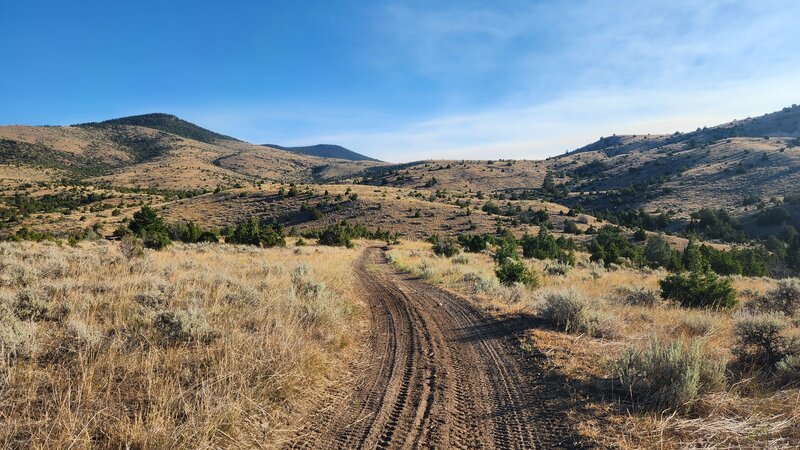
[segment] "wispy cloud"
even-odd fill
[[[464,1],[441,2],[385,1],[371,13],[372,25],[360,53],[362,69],[381,79],[397,77],[412,80],[403,86],[409,96],[434,96],[438,103],[424,112],[394,110],[391,104],[363,106],[356,104],[323,107],[313,102],[277,105],[264,109],[252,105],[245,114],[230,112],[210,121],[229,124],[240,135],[258,142],[279,140],[291,144],[334,142],[391,161],[434,158],[472,158],[485,157],[538,158],[563,152],[609,134],[667,132],[715,124],[744,116],[765,113],[798,101],[794,96],[800,89],[800,27],[796,27],[800,3],[793,0],[723,0],[699,2],[689,0],[626,2],[596,0],[535,2],[512,0],[500,2]],[[428,85],[426,93],[413,89],[414,83]]]
[[[378,132],[351,132],[305,136],[293,143],[337,142],[390,161],[403,161],[439,158],[462,159],[497,158],[537,159],[555,155],[580,147],[601,137],[616,134],[670,133],[676,131],[687,131],[773,111],[800,101],[800,93],[791,99],[786,92],[800,92],[800,71],[788,75],[758,80],[745,80],[719,85],[716,89],[687,90],[672,92],[644,89],[587,91],[574,93],[556,100],[525,108],[501,107],[470,114],[441,116],[386,129]]]

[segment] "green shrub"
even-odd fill
[[[499,206],[492,202],[490,201],[483,205],[482,210],[488,214],[491,215],[498,215],[502,212]]]
[[[783,201],[788,204],[800,204],[800,192],[794,192],[785,195]]]
[[[210,231],[203,231],[197,238],[196,242],[213,243],[219,243],[219,237],[216,232]]]
[[[612,370],[616,378],[620,381],[634,401],[644,408],[659,410],[679,410],[687,408],[699,396],[720,389],[725,383],[725,362],[707,355],[703,349],[701,340],[694,338],[687,342],[682,340],[666,343],[654,339],[643,351],[630,347],[612,364]]]
[[[461,244],[467,252],[478,253],[486,250],[490,241],[490,237],[484,234],[485,235],[461,235],[457,238]]]
[[[520,283],[533,288],[537,287],[539,283],[538,277],[535,272],[528,268],[524,262],[511,258],[505,258],[500,262],[496,268],[495,273],[500,282],[507,285],[512,285],[516,283]]]
[[[766,256],[762,250],[749,248],[743,249],[719,250],[706,245],[699,246],[702,257],[712,270],[721,275],[766,276],[768,272],[766,264]]]
[[[197,224],[192,221],[186,221],[188,222],[183,222],[171,224],[168,227],[168,234],[170,239],[188,243],[193,243],[198,241],[203,232]]]
[[[709,238],[716,239],[720,239],[733,242],[744,242],[746,238],[738,221],[731,216],[726,210],[722,209],[704,208],[691,214],[692,220],[688,227],[688,231],[699,233]]]
[[[351,236],[346,227],[339,224],[335,224],[326,228],[320,232],[318,242],[320,245],[333,246],[344,246],[350,248],[354,247],[351,240]]]
[[[172,244],[167,234],[160,232],[155,232],[145,231],[140,233],[141,240],[146,248],[157,250],[161,250],[167,247]]]
[[[736,303],[736,292],[729,280],[721,278],[712,272],[693,271],[688,273],[673,274],[660,281],[660,285],[662,297],[680,302],[683,306],[690,307],[721,308],[732,308]]]
[[[709,266],[699,245],[698,245],[696,236],[690,236],[687,246],[685,248],[681,257],[683,268],[690,271],[700,271],[704,272],[708,270]]]
[[[608,225],[601,228],[596,237],[588,244],[588,249],[591,254],[591,260],[598,262],[602,261],[607,268],[613,264],[621,264],[624,257],[636,265],[640,265],[643,260],[642,252],[640,248],[631,244],[618,227]]]
[[[317,208],[312,208],[310,211],[310,220],[318,220],[322,218],[323,217],[323,213]]]
[[[168,228],[164,222],[152,208],[145,206],[140,210],[133,214],[133,218],[127,226],[133,234],[141,239],[145,247],[159,250],[171,245]]]
[[[565,220],[564,223],[563,227],[563,231],[564,233],[575,234],[581,234],[581,230],[580,229],[574,221],[569,220]]]
[[[316,230],[303,233],[303,237],[312,238],[318,238],[320,245],[353,247],[351,239],[379,239],[391,244],[400,242],[398,233],[391,233],[387,231],[383,231],[379,228],[376,230],[370,230],[361,225],[352,225],[344,221],[337,224],[331,225],[322,230]]]
[[[39,242],[44,241],[55,241],[55,236],[49,233],[30,230],[28,227],[24,226],[17,231],[11,238],[12,240],[19,241],[23,240]]]
[[[526,258],[547,259],[553,259],[565,264],[574,265],[575,259],[573,252],[575,245],[572,240],[561,237],[557,239],[544,227],[540,227],[537,236],[525,235],[521,241],[521,245],[523,249],[523,254]]]
[[[508,258],[511,259],[519,259],[518,248],[519,244],[515,236],[507,230],[504,230],[498,234],[500,235],[494,238],[495,251],[493,257],[498,263]]]
[[[757,224],[764,226],[771,226],[780,225],[790,220],[792,215],[783,207],[774,207],[765,210],[760,213],[757,219]]]
[[[226,238],[226,242],[236,244],[241,244],[268,247],[286,246],[282,228],[271,225],[261,225],[256,217],[252,217],[249,219],[238,223],[230,236]]]
[[[164,222],[152,208],[148,206],[144,206],[138,211],[134,213],[131,221],[129,222],[128,227],[134,234],[138,235],[143,232],[158,232],[167,234],[168,230],[166,225]]]

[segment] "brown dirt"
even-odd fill
[[[354,364],[352,383],[342,383],[320,402],[318,409],[306,419],[301,429],[285,446],[289,448],[568,448],[584,447],[565,415],[572,405],[560,382],[547,378],[538,363],[519,349],[514,342],[522,327],[487,317],[467,300],[391,269],[379,248],[371,247],[365,250],[356,269],[360,287],[370,307],[371,325],[365,350]]]

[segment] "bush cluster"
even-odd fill
[[[537,236],[526,235],[522,238],[521,243],[523,254],[526,258],[547,259],[553,259],[563,264],[567,264],[571,266],[575,264],[575,258],[574,251],[577,247],[573,241],[562,236],[556,239],[545,227],[540,227]]]
[[[713,357],[704,351],[701,340],[694,338],[688,341],[681,340],[670,342],[654,340],[643,350],[628,348],[612,366],[612,371],[638,405],[644,408],[659,410],[677,410],[686,409],[700,395],[720,389],[725,383],[725,362]]]
[[[733,331],[737,341],[733,351],[741,367],[757,372],[774,373],[781,363],[784,363],[800,355],[800,340],[795,336],[786,335],[788,324],[785,316],[775,313],[762,315],[743,317],[735,323]]]
[[[643,258],[641,248],[634,245],[626,238],[619,227],[607,225],[601,228],[596,237],[588,244],[588,249],[591,254],[591,260],[597,262],[601,262],[607,267],[613,264],[621,264],[625,258],[636,266],[641,265]]]
[[[539,311],[540,317],[550,325],[559,330],[571,333],[584,333],[594,337],[613,337],[616,333],[616,325],[612,317],[592,309],[591,305],[587,299],[577,291],[573,289],[554,291],[547,291],[542,295],[543,303]]]
[[[282,227],[271,224],[262,225],[257,218],[253,217],[249,219],[238,223],[226,238],[227,243],[250,245],[265,247],[285,246],[286,244]]]
[[[730,280],[719,277],[711,271],[693,270],[687,273],[672,274],[660,281],[661,294],[663,298],[674,300],[687,307],[700,307],[720,309],[733,307],[736,303],[736,291],[732,286]]]
[[[526,266],[524,262],[513,258],[505,258],[497,264],[495,271],[496,276],[501,283],[508,285],[513,285],[519,283],[532,288],[538,287],[539,283],[539,279],[535,272]]]
[[[128,225],[128,230],[135,236],[141,239],[145,247],[157,250],[165,248],[171,244],[167,226],[161,217],[149,206],[145,206],[133,214],[133,218]],[[123,229],[119,229],[114,233],[121,237],[127,232]]]
[[[460,249],[458,243],[454,239],[450,238],[442,238],[436,235],[433,235],[430,240],[432,243],[432,249],[434,253],[439,256],[444,256],[449,258],[454,256],[460,253]]]
[[[463,234],[458,237],[458,242],[462,245],[465,251],[473,253],[478,253],[487,250],[489,244],[492,240],[490,235],[482,234],[471,235],[467,234]]]
[[[796,279],[785,279],[779,281],[776,287],[766,292],[758,301],[758,305],[760,309],[766,312],[772,312],[784,314],[786,316],[793,317],[800,313],[800,280]]]
[[[747,240],[745,235],[739,222],[730,215],[726,210],[722,209],[704,208],[691,214],[691,221],[686,231],[699,233],[709,238],[715,239],[719,239],[732,242],[744,242]]]
[[[189,243],[196,243],[200,242],[217,243],[219,242],[219,237],[216,232],[209,230],[203,230],[194,221],[186,221],[170,224],[168,226],[168,235],[171,240],[179,241]]]

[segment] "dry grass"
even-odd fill
[[[451,259],[434,256],[428,243],[404,242],[390,251],[391,260],[398,267],[468,296],[494,314],[502,315],[514,313],[541,314],[546,299],[554,293],[575,292],[585,299],[586,313],[597,317],[596,326],[602,326],[601,333],[565,333],[554,328],[536,328],[529,330],[530,343],[547,355],[551,369],[563,375],[571,388],[576,407],[571,413],[580,425],[580,432],[602,446],[621,448],[791,448],[800,438],[800,390],[771,386],[760,380],[738,376],[728,371],[727,387],[722,391],[703,395],[679,414],[668,411],[661,413],[640,408],[625,395],[618,381],[612,377],[612,362],[629,349],[644,349],[655,340],[662,342],[697,339],[704,353],[720,361],[731,360],[731,350],[735,343],[732,329],[741,310],[776,285],[776,281],[764,278],[733,277],[733,284],[739,292],[740,305],[737,310],[717,312],[684,308],[659,299],[658,281],[667,274],[663,271],[624,269],[610,270],[588,262],[587,255],[579,255],[578,265],[564,274],[549,274],[544,270],[551,262],[527,261],[541,273],[542,287],[535,291],[525,288],[511,288],[500,285],[494,274],[494,262],[488,254],[464,254]]]
[[[52,244],[4,243],[0,245],[0,340],[3,356],[0,366],[0,445],[4,448],[248,448],[269,446],[277,438],[282,422],[334,374],[340,372],[342,357],[354,348],[350,340],[357,322],[351,284],[353,251],[329,248],[271,249],[217,245],[178,246],[130,260],[123,257],[116,243],[85,243],[75,249]]]

